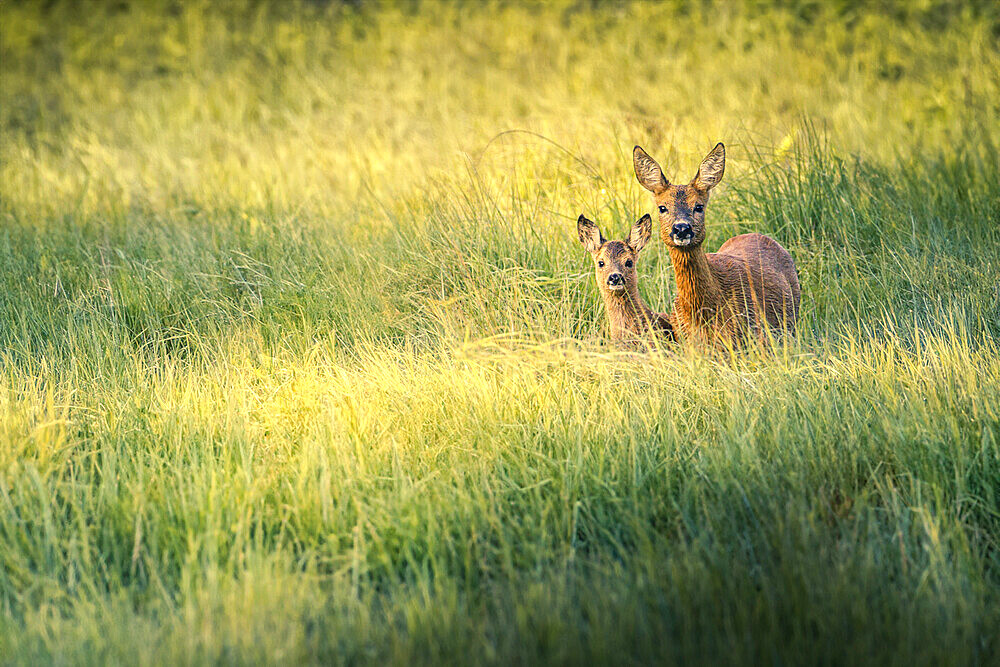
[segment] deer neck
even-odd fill
[[[721,288],[712,271],[704,249],[700,245],[692,249],[669,248],[675,273],[677,288],[675,308],[682,320],[689,324],[698,325],[706,324],[715,317],[722,301]]]
[[[624,292],[619,294],[604,290],[604,299],[612,337],[617,339],[629,337],[629,335],[640,335],[646,331],[655,320],[656,316],[645,303],[639,294],[637,287],[633,286]]]

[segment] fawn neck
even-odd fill
[[[633,286],[620,295],[604,290],[603,294],[612,337],[618,339],[641,335],[652,326],[656,319],[656,315],[652,312],[639,295],[637,287]]]
[[[675,273],[677,288],[675,307],[678,314],[689,324],[700,325],[707,324],[716,314],[722,300],[721,287],[712,272],[705,252],[700,245],[691,249],[669,248]]]

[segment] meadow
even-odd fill
[[[0,664],[335,663],[604,663],[996,665],[1000,641],[1000,10],[992,2],[521,3],[0,2]],[[798,337],[774,351],[712,356],[684,346],[635,355],[609,347],[591,261],[575,237],[581,212],[619,235],[653,204],[632,174],[632,145],[645,146],[672,179],[689,179],[716,140],[728,145],[727,172],[708,209],[708,249],[737,233],[757,230],[780,240],[796,260],[803,293]],[[669,254],[656,238],[639,261],[640,290],[653,308],[668,309],[674,290]]]

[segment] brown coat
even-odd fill
[[[670,251],[677,284],[677,293],[671,319],[683,335],[699,337],[709,336],[738,343],[746,339],[766,336],[768,332],[762,325],[765,321],[772,333],[788,332],[794,334],[800,299],[800,287],[793,260],[787,250],[768,236],[751,232],[731,238],[715,253],[705,253],[700,245],[690,250],[671,247]]]
[[[639,294],[636,264],[640,252],[652,236],[652,221],[648,214],[637,221],[624,240],[606,241],[596,224],[582,215],[578,218],[578,234],[581,242],[594,260],[597,283],[605,304],[610,336],[616,343],[629,344],[652,341],[659,335],[673,340],[673,331],[667,315],[651,310]]]
[[[674,330],[687,337],[711,343],[738,345],[750,338],[766,338],[770,333],[795,332],[800,300],[800,285],[791,255],[775,239],[756,233],[740,235],[727,240],[716,253],[705,253],[703,246],[705,235],[705,214],[710,192],[722,179],[725,166],[725,148],[720,142],[703,160],[695,177],[688,184],[674,185],[669,183],[656,162],[637,145],[634,150],[634,169],[639,182],[653,193],[659,214],[661,239],[669,248],[677,282],[677,294],[673,311],[669,317]]]

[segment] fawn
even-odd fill
[[[652,311],[639,296],[635,263],[641,250],[646,246],[652,235],[652,219],[648,213],[635,223],[624,240],[606,240],[595,223],[582,215],[578,218],[577,227],[579,240],[595,261],[597,283],[604,300],[612,339],[619,344],[636,343],[649,340],[651,332],[673,339],[672,328],[665,314]]]
[[[714,253],[706,253],[702,246],[705,236],[705,211],[710,192],[722,179],[725,167],[725,148],[721,142],[702,161],[695,177],[687,185],[673,185],[665,178],[659,165],[638,145],[633,152],[635,174],[640,184],[652,193],[659,213],[661,239],[668,246],[676,277],[677,293],[669,320],[674,329],[688,337],[717,344],[737,346],[750,337],[766,338],[768,324],[772,333],[794,333],[800,303],[800,286],[794,263],[788,251],[770,237],[757,233],[742,234],[729,239]]]

